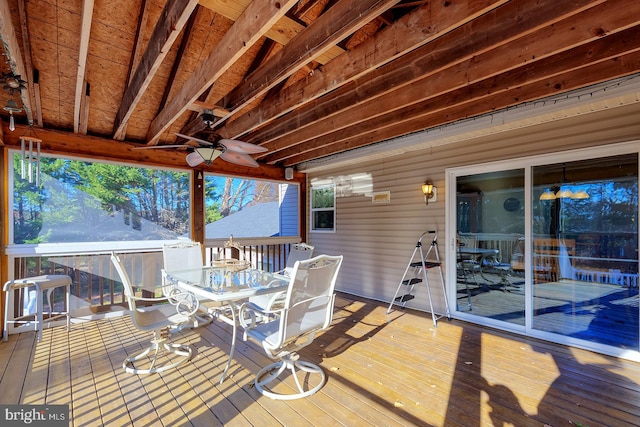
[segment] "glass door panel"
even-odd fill
[[[467,311],[475,315],[525,326],[524,249],[524,169],[511,170],[456,177],[456,233],[457,237],[456,288],[456,308],[460,311]]]
[[[638,158],[637,153],[596,159],[532,167],[532,270],[533,328],[593,342],[624,348],[638,349]]]

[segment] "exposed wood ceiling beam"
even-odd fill
[[[259,107],[255,108],[227,123],[218,130],[221,135],[231,138],[237,138],[271,122],[282,115],[316,99],[422,45],[494,8],[503,4],[508,0],[484,0],[458,7],[445,8],[439,4],[429,3],[407,15],[369,40],[364,42],[301,80],[284,89],[271,99],[264,100]],[[262,136],[258,133],[252,136],[254,141],[260,143]]]
[[[350,0],[341,0],[307,27],[247,78],[226,97],[226,107],[233,113],[244,107],[266,92],[271,88],[290,76],[309,62],[314,60],[322,53],[369,22],[384,11],[396,4],[400,0],[361,0],[355,3]]]
[[[300,32],[304,30],[305,26],[286,16],[282,16],[274,25],[265,32],[264,36],[283,45],[288,44],[290,40]],[[200,0],[201,5],[235,22],[251,2],[251,0],[237,0],[233,1],[221,0]],[[343,53],[343,49],[337,46],[333,46],[322,54],[316,59],[319,63],[324,64]]]
[[[251,2],[239,18],[224,35],[216,47],[204,61],[200,63],[174,97],[152,122],[147,133],[147,141],[152,144],[188,107],[192,103],[227,70],[257,41],[295,4],[297,0],[271,0],[267,2],[257,1]]]
[[[148,44],[145,52],[130,83],[125,90],[122,101],[114,122],[113,139],[124,140],[126,124],[137,105],[171,47],[195,8],[198,4],[198,0],[176,0],[167,2]]]
[[[533,9],[509,3],[456,30],[452,31],[402,58],[375,71],[362,80],[358,80],[299,110],[281,126],[270,127],[272,138],[262,131],[261,139],[270,141],[263,145],[272,150],[267,155],[274,160],[273,152],[309,140],[306,136],[314,131],[318,132],[311,138],[316,138],[340,128],[349,120],[351,126],[372,117],[384,116],[399,108],[397,101],[410,105],[447,91],[454,90],[485,78],[545,57],[557,52],[552,49],[559,46],[562,37],[575,39],[574,44],[585,43],[600,35],[592,33],[595,24],[599,26],[601,13],[611,17],[612,13],[606,14],[606,6],[596,2],[596,7],[586,10],[583,14],[571,15],[573,8],[563,9],[561,5],[551,0],[546,0]],[[563,27],[558,21],[573,16]],[[528,49],[523,52],[518,46],[527,45]],[[591,3],[585,0],[584,5]]]
[[[46,129],[38,129],[37,136],[42,139],[41,148],[42,153],[57,154],[67,157],[74,156],[107,161],[126,162],[142,165],[169,167],[187,170],[193,170],[186,164],[185,157],[188,151],[176,150],[142,150],[134,149],[142,145],[123,142],[115,143],[110,139],[96,137]],[[284,168],[265,165],[255,168],[240,166],[219,159],[208,166],[203,164],[199,169],[229,176],[243,176],[263,179],[284,180]],[[28,127],[16,123],[16,132],[7,132],[6,123],[2,129],[4,133],[0,132],[5,146],[20,149],[20,136],[28,132]]]
[[[22,39],[22,43],[24,55],[24,63],[26,75],[26,79],[28,83],[27,87],[29,92],[30,104],[32,107],[32,119],[27,121],[30,123],[35,123],[35,126],[42,127],[43,123],[40,94],[39,89],[38,74],[33,67],[31,47],[25,0],[18,0],[18,9],[19,13]]]
[[[569,91],[595,83],[594,76],[598,76],[597,81],[604,81],[625,76],[637,71],[640,66],[640,50],[598,63],[591,63],[580,69],[562,73],[545,79],[537,79],[529,84],[524,84],[508,90],[501,90],[496,93],[487,91],[487,87],[492,84],[492,79],[474,85],[470,88],[461,88],[434,101],[438,108],[428,114],[424,111],[394,123],[385,123],[387,127],[379,127],[375,134],[368,133],[353,137],[348,140],[338,137],[335,143],[329,143],[325,140],[321,145],[301,155],[294,155],[283,162],[284,166],[295,164],[315,159],[325,155],[353,149],[406,134],[407,131],[417,131],[492,112],[497,110],[554,95],[560,90]],[[514,82],[509,76],[507,86]],[[397,119],[401,114],[393,115]],[[411,114],[408,110],[402,111]]]
[[[273,43],[284,45],[288,44],[296,35],[305,30],[306,26],[285,15],[279,20],[265,33],[265,37]],[[251,0],[238,0],[233,2],[229,2],[225,0],[200,0],[200,5],[235,22],[250,3]],[[315,60],[320,64],[324,64],[328,62],[342,54],[345,50],[337,46],[330,46],[328,49],[320,53]],[[201,121],[193,118],[181,129],[181,133],[192,135],[206,128]],[[212,103],[218,101],[209,99],[207,95],[203,101],[196,101],[208,106],[204,108],[211,109]],[[212,108],[220,110],[221,106],[216,106]],[[216,117],[223,118],[227,118],[226,115]],[[195,110],[190,105],[189,110]],[[222,124],[222,120],[218,125]]]
[[[184,33],[181,40],[175,59],[172,65],[170,75],[166,86],[162,96],[158,110],[161,111],[165,106],[175,82],[175,77],[179,68],[183,61],[184,55],[187,50],[192,38],[193,27],[198,15],[199,5],[189,18],[187,24],[184,29]]]
[[[144,45],[143,47],[144,39],[141,33],[146,27],[149,17],[150,1],[146,0],[142,0],[140,7],[139,17],[136,29],[136,32],[128,72],[127,85],[131,84],[133,77],[133,73],[137,68],[141,60],[141,58],[144,52]]]
[[[146,27],[149,19],[150,9],[150,1],[142,0],[136,29],[135,36],[127,73],[126,86],[130,85],[133,79],[134,73],[141,61],[142,56],[144,53],[144,39],[142,32]],[[128,121],[123,124],[121,133],[126,135],[126,130],[128,125]]]
[[[9,6],[7,1],[0,1],[0,39],[4,47],[4,51],[11,70],[14,74],[19,75],[24,78],[28,78],[27,70],[24,63],[21,53],[15,30],[12,21]],[[22,104],[27,115],[27,119],[30,124],[33,123],[33,113],[29,93],[20,93]]]
[[[80,101],[79,121],[79,126],[77,132],[81,134],[86,134],[88,129],[89,106],[90,102],[90,85],[87,81],[83,86],[83,94]]]
[[[86,111],[85,98],[86,91],[85,78],[89,42],[94,4],[94,0],[83,0],[80,31],[79,35],[78,64],[76,77],[74,111],[74,132],[78,133],[81,126],[80,121],[86,115],[81,115],[81,111]],[[81,127],[86,128],[86,123]],[[85,108],[83,110],[83,104]]]

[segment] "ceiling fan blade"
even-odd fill
[[[175,132],[174,134],[179,137],[193,141],[194,141],[200,144],[205,145],[211,146],[215,145],[214,143],[198,138],[188,135]]]
[[[200,164],[204,162],[204,158],[201,155],[194,151],[190,153],[186,156],[186,160],[189,166],[192,167],[198,166]]]
[[[224,160],[236,164],[244,166],[253,167],[259,167],[257,161],[247,154],[227,150],[219,156]]]
[[[229,139],[222,139],[218,142],[225,146],[227,150],[239,153],[252,154],[262,153],[268,151],[268,149],[264,147],[257,145],[237,140]]]

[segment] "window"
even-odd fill
[[[40,174],[38,184],[22,176],[21,155],[12,150],[13,169],[12,184],[13,225],[11,229],[12,244],[27,244],[83,242],[168,240],[189,234],[190,214],[190,174],[185,172],[128,166],[109,163],[46,157],[40,157]]]
[[[205,179],[205,200],[206,210],[205,217],[206,229],[205,234],[207,239],[226,239],[232,234],[236,238],[257,238],[291,236],[299,236],[299,186],[295,184],[207,175]]]
[[[311,190],[311,232],[335,232],[335,184],[312,187]]]

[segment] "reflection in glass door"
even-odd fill
[[[452,171],[456,193],[455,206],[455,222],[451,221],[449,231],[456,233],[447,256],[456,255],[456,311],[463,317],[494,326],[506,325],[507,329],[519,329],[531,335],[566,343],[578,342],[595,350],[611,349],[636,351],[640,350],[638,228],[638,152],[623,154],[561,162],[523,159],[523,169],[515,169],[512,161],[508,170],[479,173],[480,167],[467,174],[462,170]],[[453,264],[447,276],[453,278]]]
[[[456,308],[460,311],[468,311],[475,315],[525,326],[524,245],[525,216],[524,189],[524,169],[511,170],[456,177],[456,240],[457,244],[456,277]]]
[[[621,348],[638,349],[638,174],[638,154],[624,155],[532,167],[533,188],[532,197],[533,218],[532,269],[533,328],[539,330]]]

